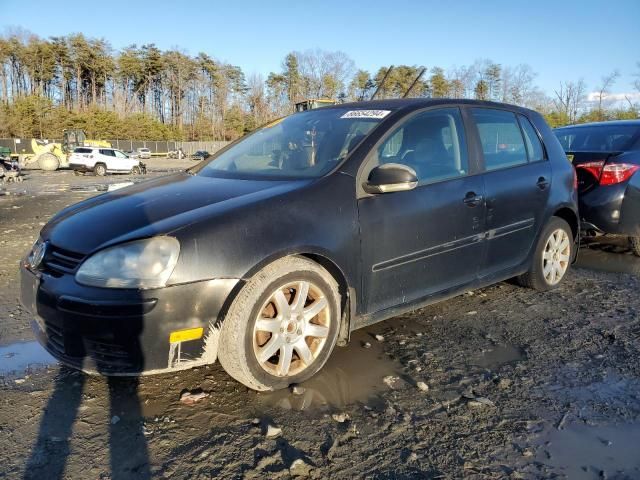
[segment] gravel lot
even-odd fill
[[[27,316],[18,303],[17,264],[49,217],[58,210],[120,183],[142,180],[129,176],[77,176],[64,172],[31,172],[22,184],[0,185],[0,438],[0,478],[297,478],[640,478],[640,260],[630,253],[624,242],[591,243],[581,250],[580,261],[560,289],[544,294],[505,283],[472,292],[355,333],[348,347],[337,348],[325,369],[298,390],[259,395],[228,378],[219,365],[137,380],[89,377],[56,365],[33,341]],[[148,161],[152,177],[193,164],[186,161],[155,159]],[[209,395],[191,406],[180,402],[181,393],[198,389]]]

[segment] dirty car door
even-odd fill
[[[390,132],[368,156],[361,178],[365,182],[374,166],[387,163],[397,163],[409,166],[416,171],[419,182],[417,187],[409,191],[360,196],[358,205],[361,234],[363,284],[363,313],[372,313],[416,300],[439,291],[473,281],[478,273],[482,250],[482,226],[484,222],[483,182],[481,176],[470,175],[469,158],[462,119],[458,108],[440,108],[415,114]]]
[[[519,265],[527,258],[544,218],[547,201],[551,187],[551,167],[545,156],[544,149],[536,131],[530,122],[523,116],[507,110],[484,108],[472,108],[471,113],[477,127],[482,148],[485,168],[484,174],[487,212],[485,230],[486,230],[485,255],[481,276],[487,276]]]

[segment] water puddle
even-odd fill
[[[372,338],[367,332],[361,330],[353,333],[348,347],[336,347],[327,363],[317,375],[300,385],[305,390],[300,394],[294,394],[290,389],[267,394],[260,394],[261,401],[268,405],[290,410],[306,410],[325,407],[341,408],[353,404],[361,403],[373,408],[380,407],[383,403],[379,394],[390,389],[383,379],[388,376],[400,377],[401,367],[385,354],[381,343]],[[368,349],[362,346],[365,342],[371,345]],[[399,384],[403,381],[397,380]]]
[[[27,342],[19,342],[4,346],[0,346],[0,376],[19,376],[34,370],[43,369],[51,365],[55,365],[58,362],[36,341],[31,341]]]
[[[609,424],[590,426],[580,422],[568,424],[564,429],[553,429],[541,438],[543,442],[539,456],[541,462],[561,470],[567,478],[595,479],[608,478],[640,478],[640,424],[632,423],[619,425]]]
[[[130,181],[126,181],[128,182],[123,182],[107,184],[91,184],[81,185],[83,184],[69,186],[68,190],[75,192],[108,192],[115,191],[128,186],[133,185],[138,182]]]
[[[578,259],[576,266],[578,267],[601,271],[616,273],[627,273],[640,276],[640,257],[635,256],[628,247],[625,239],[625,245],[619,242],[602,244],[591,243],[588,248],[582,248],[579,253]]]
[[[492,370],[505,365],[515,363],[521,361],[526,360],[526,352],[520,347],[508,344],[503,344],[494,346],[488,349],[483,350],[479,355],[471,359],[471,364],[477,366],[487,369]]]

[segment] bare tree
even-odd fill
[[[530,66],[525,64],[521,64],[514,67],[504,67],[502,74],[502,101],[519,105],[532,106],[539,97],[539,93],[533,82],[536,76],[536,74]]]
[[[602,117],[602,108],[603,102],[606,98],[610,92],[610,89],[615,83],[620,76],[619,70],[614,70],[614,71],[603,77],[602,78],[600,86],[599,85],[597,93],[598,105],[598,111]]]
[[[250,111],[255,121],[254,128],[266,122],[269,118],[268,104],[265,94],[265,81],[262,75],[254,73],[247,78],[247,87],[246,100]]]
[[[331,98],[335,98],[341,93],[346,92],[346,88],[355,71],[355,65],[352,59],[343,52],[340,51],[332,52],[316,49],[303,52],[294,52],[298,60],[299,70],[302,77],[304,96],[318,98],[324,97]]]
[[[448,71],[447,78],[452,87],[452,96],[455,98],[472,98],[475,85],[476,72],[473,66],[462,66],[460,67],[453,67]]]
[[[559,89],[554,91],[555,96],[554,103],[558,111],[564,114],[570,123],[574,123],[584,102],[586,88],[584,80],[581,79],[576,82],[561,82]]]

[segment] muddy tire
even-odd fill
[[[94,166],[94,171],[95,175],[100,176],[105,176],[107,172],[107,170],[106,166],[102,163],[99,163]]]
[[[541,233],[534,253],[530,270],[517,278],[518,283],[522,286],[541,291],[547,291],[558,287],[566,275],[574,255],[575,244],[571,228],[567,222],[558,217],[552,217]]]
[[[251,389],[259,391],[277,390],[307,380],[320,370],[329,357],[337,339],[341,317],[338,284],[328,272],[316,263],[301,257],[288,257],[270,264],[252,277],[243,287],[234,300],[221,327],[218,355],[221,364],[228,374]]]
[[[640,237],[634,236],[630,237],[629,236],[629,241],[630,247],[632,251],[636,256],[640,257]]]
[[[40,155],[38,159],[38,164],[40,169],[44,171],[54,171],[58,169],[60,164],[58,157],[51,153],[45,153]]]
[[[134,175],[139,175],[141,174],[141,170],[139,166],[134,166],[131,171],[131,174]]]

